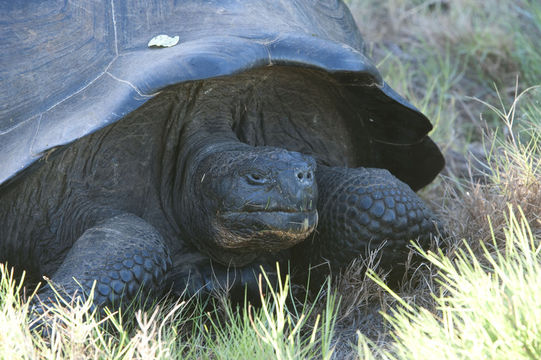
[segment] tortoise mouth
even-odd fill
[[[227,248],[235,248],[258,249],[270,251],[280,250],[290,247],[303,240],[316,228],[318,220],[318,215],[317,210],[301,211],[287,210],[278,210],[254,211],[233,211],[221,213],[218,217],[222,228],[231,235],[223,238],[224,242],[220,245]]]

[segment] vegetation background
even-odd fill
[[[2,267],[0,287],[0,359],[108,358],[299,359],[317,358],[450,359],[541,359],[541,353],[541,142],[541,0],[350,0],[348,3],[366,41],[366,50],[392,87],[407,98],[429,117],[435,126],[431,135],[440,146],[447,159],[447,166],[438,179],[420,193],[445,223],[449,236],[426,253],[416,249],[426,259],[423,265],[409,268],[410,277],[405,278],[399,289],[391,290],[384,283],[385,274],[377,268],[377,253],[366,259],[359,259],[338,279],[322,287],[317,300],[292,300],[296,290],[283,278],[283,285],[265,297],[261,308],[232,306],[224,295],[212,303],[163,301],[144,312],[134,310],[128,317],[115,313],[99,318],[89,304],[67,303],[47,315],[52,328],[48,340],[37,336],[29,327],[27,294],[21,292],[22,283]]]

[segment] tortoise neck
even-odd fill
[[[204,82],[196,85],[191,89],[189,111],[183,114],[181,119],[182,127],[180,137],[180,156],[193,157],[201,153],[208,153],[214,151],[220,151],[221,145],[229,148],[243,145],[239,140],[237,136],[232,129],[233,123],[231,105],[229,99],[231,94],[221,93],[219,89],[213,90]],[[189,159],[190,165],[193,169],[193,163],[194,159]]]
[[[193,195],[193,184],[196,171],[200,163],[207,157],[214,153],[242,148],[249,146],[239,141],[232,128],[231,112],[228,108],[223,96],[213,93],[213,99],[205,88],[205,83],[196,82],[180,87],[178,98],[178,103],[172,105],[170,115],[164,135],[161,166],[158,171],[160,198],[167,222],[172,230],[171,240],[181,235],[186,224],[182,224],[185,201]],[[221,102],[217,102],[216,98],[222,98]]]
[[[232,129],[232,120],[231,111],[227,101],[227,96],[213,93],[212,98],[203,85],[191,91],[189,111],[181,114],[181,118],[176,120],[182,124],[178,141],[178,146],[176,154],[176,167],[172,175],[172,204],[173,213],[171,214],[182,233],[189,233],[185,227],[194,226],[187,221],[186,212],[195,212],[199,211],[193,205],[193,199],[196,195],[194,190],[201,180],[195,178],[199,168],[205,159],[214,154],[227,151],[244,150],[252,147],[240,141]],[[204,218],[206,214],[197,214]]]
[[[236,135],[231,128],[231,119],[223,115],[223,112],[216,112],[211,114],[201,111],[194,111],[181,132],[179,151],[179,164],[182,164],[182,175],[185,179],[186,176],[191,177],[201,161],[208,156],[218,152],[245,149],[250,146],[244,143],[240,142]]]

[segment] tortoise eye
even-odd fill
[[[261,185],[267,183],[267,181],[268,179],[263,175],[259,173],[250,173],[246,175],[247,182],[253,185]]]

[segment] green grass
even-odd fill
[[[392,328],[393,342],[386,351],[375,350],[381,357],[392,359],[427,359],[435,357],[441,359],[541,359],[541,305],[538,301],[541,291],[537,285],[541,280],[541,244],[532,232],[525,218],[518,208],[518,217],[511,208],[508,214],[508,224],[505,229],[505,241],[501,246],[494,235],[492,247],[482,246],[481,256],[475,254],[467,242],[463,242],[463,249],[459,249],[452,260],[442,252],[435,253],[419,250],[427,260],[438,269],[438,292],[434,294],[435,311],[409,304],[397,294],[386,287],[385,283],[372,274],[373,279],[397,299],[399,306],[384,316]],[[367,351],[369,341],[361,337],[360,354]]]
[[[123,315],[118,312],[100,316],[91,309],[91,297],[83,303],[59,302],[64,306],[53,306],[43,317],[50,326],[50,338],[42,338],[37,331],[29,329],[29,324],[36,320],[28,315],[28,301],[20,297],[23,281],[17,281],[4,265],[0,264],[0,359],[106,358],[111,359],[169,359],[173,358],[194,359],[306,359],[313,358],[330,359],[333,352],[332,338],[338,301],[327,284],[327,296],[319,302],[306,303],[297,307],[286,304],[292,300],[289,277],[279,280],[279,288],[260,292],[262,306],[254,307],[247,303],[242,307],[232,305],[225,296],[215,299],[214,305],[209,306],[196,299],[180,302],[165,301],[144,311],[138,310],[128,315]],[[260,281],[269,282],[266,277]]]
[[[449,165],[438,179],[421,193],[445,223],[450,235],[444,248],[421,253],[426,259],[398,289],[388,289],[377,266],[377,257],[354,262],[332,286],[325,284],[316,300],[303,302],[295,307],[289,278],[283,279],[278,290],[261,293],[263,307],[235,306],[222,296],[209,305],[193,299],[184,302],[164,301],[147,309],[122,316],[116,312],[100,318],[90,310],[90,303],[76,304],[68,302],[64,306],[51,310],[52,336],[47,341],[29,329],[28,298],[23,296],[22,283],[4,267],[0,267],[0,359],[102,358],[121,359],[145,358],[226,359],[235,358],[258,359],[362,358],[407,359],[541,359],[541,308],[539,304],[541,276],[541,79],[541,2],[534,0],[479,1],[475,0],[434,1],[422,0],[350,0],[349,4],[367,42],[369,52],[388,82],[427,115],[435,126],[431,134],[445,154]],[[471,165],[478,159],[490,170],[480,176]]]

